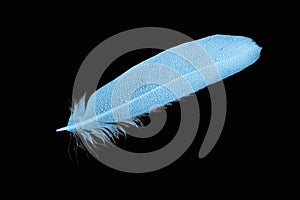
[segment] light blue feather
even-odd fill
[[[249,38],[240,36],[216,35],[182,44],[162,52],[136,65],[114,80],[102,87],[92,94],[85,107],[84,96],[74,107],[67,126],[56,131],[66,130],[77,133],[82,135],[84,139],[92,143],[95,142],[93,136],[99,138],[105,143],[119,137],[124,131],[118,123],[129,123],[134,125],[139,122],[136,117],[155,109],[177,100],[236,73],[242,70],[252,64],[259,58],[261,49],[258,45]]]

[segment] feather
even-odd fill
[[[108,83],[93,93],[85,105],[85,95],[73,106],[71,115],[67,126],[56,130],[61,131],[65,130],[78,134],[86,141],[88,145],[92,145],[100,141],[103,145],[108,142],[112,142],[121,135],[126,135],[125,130],[121,127],[126,124],[137,125],[141,125],[141,121],[137,117],[150,111],[164,106],[181,98],[189,95],[209,85],[219,81],[240,71],[252,64],[259,58],[261,49],[258,45],[249,38],[241,36],[217,35],[211,36],[179,45],[162,52],[136,65],[112,81]]]

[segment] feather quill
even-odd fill
[[[252,64],[259,58],[261,49],[256,43],[249,38],[240,36],[218,35],[215,35],[182,44],[162,52],[136,65],[114,80],[108,83],[93,93],[85,105],[85,95],[73,106],[71,115],[67,126],[56,130],[59,131],[68,131],[79,134],[90,144],[94,144],[97,137],[104,143],[113,141],[122,134],[126,134],[122,126],[127,124],[136,125],[142,125],[137,117],[150,111],[166,105],[181,98],[189,95],[209,85],[219,81],[240,71]]]

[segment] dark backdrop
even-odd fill
[[[270,119],[277,107],[270,103],[270,97],[275,91],[272,81],[268,81],[269,69],[274,66],[276,55],[274,42],[277,38],[269,22],[276,19],[267,14],[259,4],[222,9],[223,5],[218,6],[220,11],[213,9],[207,13],[203,13],[208,7],[190,10],[194,5],[179,9],[157,9],[146,11],[139,9],[128,10],[124,7],[125,12],[121,13],[114,9],[103,6],[97,7],[89,11],[88,7],[73,9],[69,7],[51,6],[42,8],[20,16],[14,37],[25,43],[19,49],[27,56],[21,57],[26,63],[19,74],[26,73],[24,84],[29,83],[31,89],[22,96],[32,104],[25,109],[31,108],[25,118],[27,130],[20,136],[31,140],[14,156],[10,156],[9,167],[15,171],[11,173],[16,179],[10,183],[31,186],[37,189],[26,189],[26,193],[35,194],[34,190],[44,191],[44,196],[53,194],[59,196],[60,192],[78,195],[97,194],[100,199],[105,193],[114,196],[119,194],[125,197],[136,196],[136,191],[142,191],[140,198],[157,195],[163,193],[169,194],[182,192],[186,194],[202,193],[209,189],[211,195],[218,193],[219,188],[242,191],[246,196],[266,189],[265,185],[276,181],[281,175],[274,176],[273,168],[279,162],[277,158],[281,153],[275,140],[278,136],[269,128],[277,125]],[[196,39],[215,34],[225,34],[246,36],[255,40],[262,50],[260,59],[253,65],[241,72],[224,80],[227,97],[227,116],[222,134],[214,149],[203,159],[198,159],[198,153],[210,119],[210,103],[208,90],[204,89],[196,93],[200,103],[201,117],[199,132],[191,147],[175,162],[165,168],[154,172],[142,174],[131,174],[117,171],[104,165],[81,150],[78,150],[77,164],[73,162],[75,152],[68,153],[70,134],[66,132],[56,133],[55,129],[62,127],[66,124],[70,114],[69,108],[71,105],[73,84],[80,65],[91,50],[104,40],[113,35],[129,29],[149,26],[170,28]],[[99,83],[99,87],[116,77],[135,64],[159,52],[159,50],[148,49],[131,52],[119,58],[107,70]],[[165,130],[171,130],[176,124],[180,116],[176,115],[180,107],[176,103],[168,109],[168,122]],[[176,134],[176,129],[165,133]],[[143,147],[137,145],[136,151]]]

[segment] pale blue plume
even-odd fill
[[[120,124],[131,124],[135,125],[139,123],[137,117],[150,111],[159,108],[188,95],[238,72],[252,64],[259,58],[261,49],[258,45],[249,38],[240,36],[216,35],[185,43],[162,52],[136,65],[114,80],[108,83],[93,93],[85,106],[85,96],[74,106],[67,126],[56,130],[61,131],[65,130],[78,133],[87,141],[93,144],[95,136],[104,142],[103,143],[112,141],[121,134],[125,134],[124,130]]]

